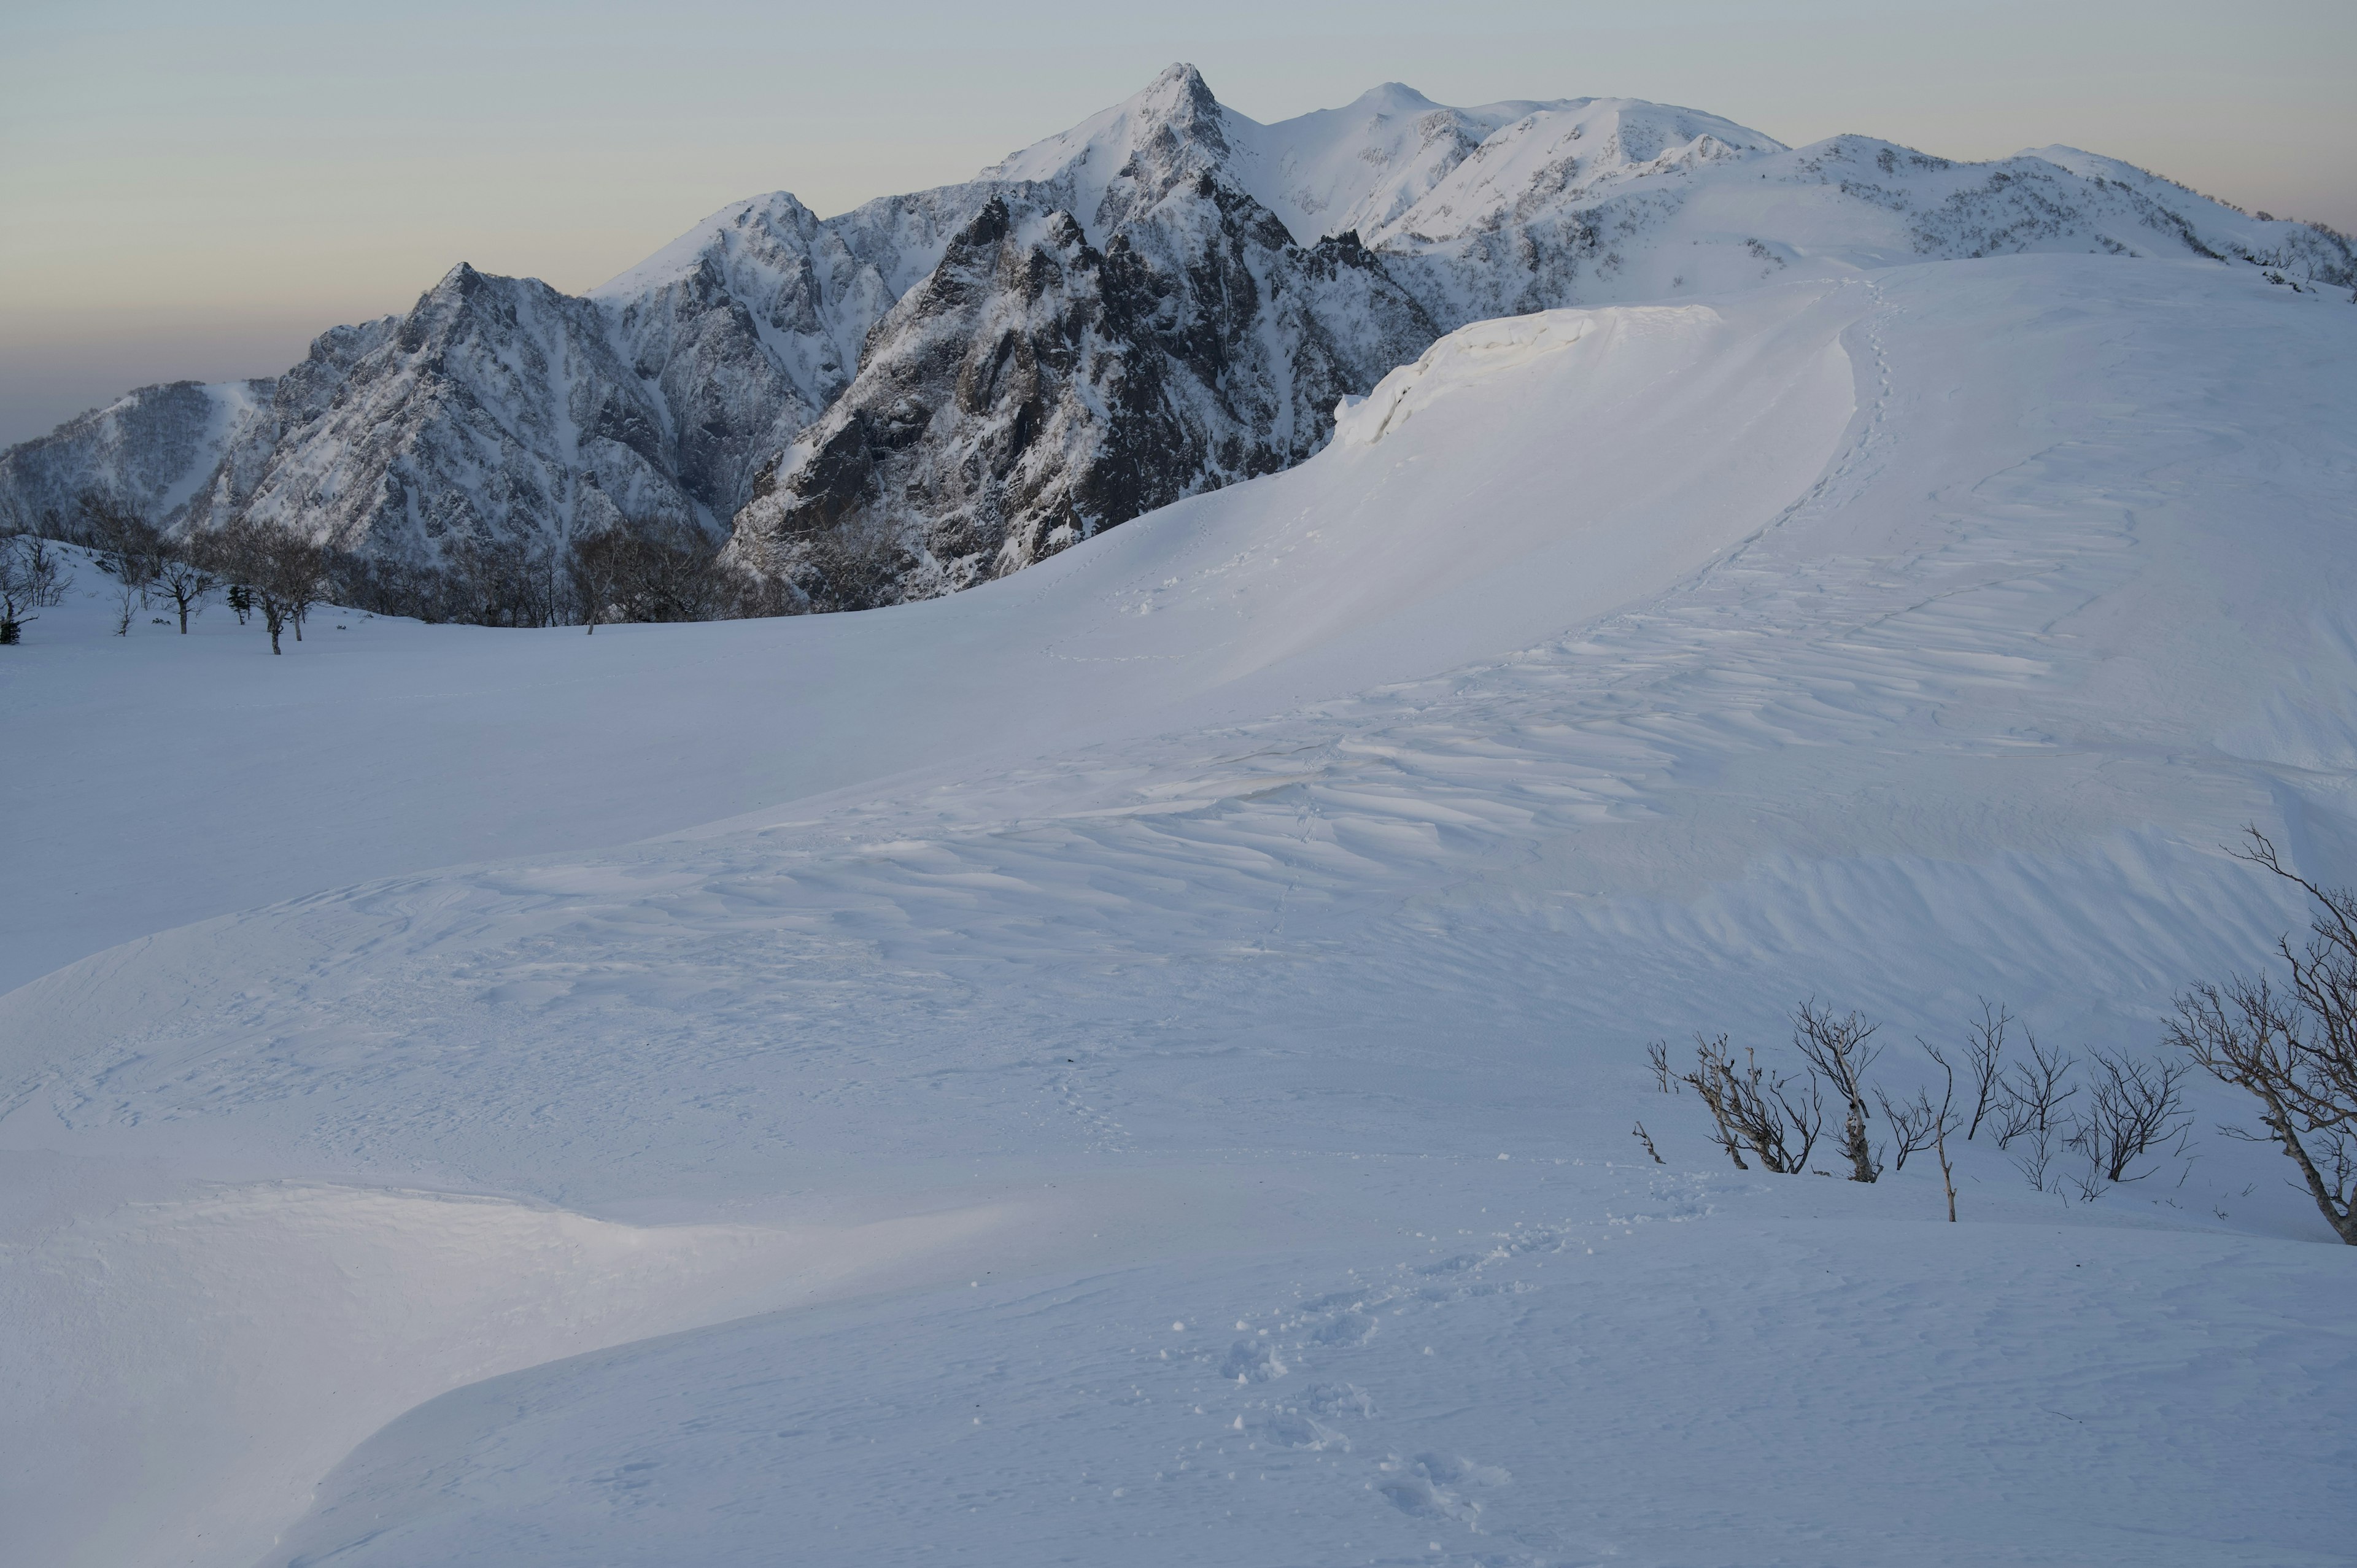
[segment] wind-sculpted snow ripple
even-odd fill
[[[1253,1095],[1336,1097],[1385,1126],[1482,1115],[1495,1101],[1426,1081],[1444,1047],[1478,1062],[1547,1059],[1550,1040],[1763,1023],[1813,988],[1890,1012],[1981,989],[2031,1003],[2068,994],[2078,1017],[2144,1008],[2230,938],[2255,945],[2280,912],[2201,841],[2152,829],[2145,801],[2165,796],[2216,837],[2268,806],[2265,779],[2200,745],[2195,722],[2123,733],[2112,696],[2155,656],[2115,652],[2140,595],[2174,595],[2152,556],[2206,549],[2170,520],[2232,484],[2232,468],[2187,467],[2243,439],[2220,392],[2178,382],[2126,307],[2081,305],[2114,353],[2104,373],[2133,414],[2057,404],[2001,467],[1946,479],[1936,429],[1888,415],[1941,393],[1937,299],[1916,294],[1875,315],[1865,374],[1882,385],[1846,457],[1788,515],[1678,591],[1523,654],[1247,725],[1088,750],[1003,773],[849,803],[813,820],[365,888],[185,938],[238,952],[236,993],[193,1004],[73,1069],[49,1091],[65,1125],[91,1129],[214,1113],[272,1125],[337,1163],[424,1157],[483,1182],[571,1191],[615,1150],[746,1168],[863,1150],[1131,1145],[1253,1136]],[[1706,969],[1757,994],[1696,1018],[1687,977]],[[1232,1081],[1217,1064],[1248,1045],[1254,1067]],[[291,970],[269,956],[300,932],[306,957]],[[1890,332],[1914,338],[1895,360],[1878,345]]]

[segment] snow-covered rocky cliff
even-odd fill
[[[579,534],[657,521],[691,523],[808,608],[849,607],[944,593],[1014,569],[1172,499],[1297,464],[1328,439],[1335,405],[1467,322],[1549,308],[1722,294],[1764,281],[2024,251],[2193,257],[2264,269],[2291,287],[2357,288],[2349,240],[2319,227],[2251,216],[2118,162],[2061,147],[1971,166],[1851,135],[1797,149],[1703,113],[1619,98],[1448,108],[1391,83],[1344,107],[1263,126],[1220,104],[1192,67],[1173,66],[1136,96],[954,187],[879,200],[824,220],[782,192],[734,205],[586,297],[457,266],[406,315],[324,334],[304,362],[275,381],[146,388],[0,456],[0,507],[38,526],[93,488],[118,493],[177,527],[207,527],[242,512],[306,531],[415,584],[464,562],[548,556]]]

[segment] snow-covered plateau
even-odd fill
[[[0,658],[8,897],[0,918],[0,1553],[90,1568],[991,1564],[2277,1565],[2349,1562],[2357,1270],[2272,1149],[2220,1134],[2246,1108],[2215,1081],[2186,1079],[2189,1131],[2121,1182],[2030,1184],[1990,1129],[1954,1141],[1957,1222],[1929,1154],[1867,1184],[1734,1167],[1696,1097],[1656,1089],[1645,1043],[1720,1032],[1791,1069],[1790,1011],[1809,997],[1880,1022],[1878,1082],[1906,1095],[1991,998],[2054,1046],[2152,1056],[2177,990],[2263,964],[2302,903],[2224,847],[2254,823],[2312,877],[2357,883],[2357,309],[2276,267],[2126,241],[1927,255],[1904,235],[1941,203],[1914,185],[1880,252],[1773,240],[1859,199],[1797,171],[1882,158],[1861,140],[1790,153],[1699,115],[1684,141],[1636,142],[1628,104],[1431,111],[1376,160],[1320,154],[1318,120],[1222,133],[1286,231],[1347,219],[1369,257],[1412,231],[1433,338],[1328,410],[1313,452],[1176,499],[963,591],[851,614],[563,631],[433,625],[323,607],[282,658],[217,603],[188,634],[118,614],[95,564]],[[1621,264],[1618,298],[1517,315],[1457,263],[1498,235],[1491,174],[1617,114],[1630,194],[1708,176]],[[1006,233],[1111,255],[1136,151],[1125,108],[992,173],[1004,188],[1057,183],[1078,241],[1001,196]],[[264,417],[265,388],[175,396],[175,440]],[[638,298],[730,250],[731,216],[628,281]],[[833,343],[834,407],[866,408],[856,332]],[[592,306],[554,296],[533,329],[554,353]],[[2122,214],[2166,191],[2099,170]],[[925,282],[877,270],[885,321]],[[2097,180],[2056,152],[2035,178]]]

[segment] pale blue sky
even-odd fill
[[[1444,102],[1621,93],[1692,105],[1798,144],[1846,131],[1877,134],[1951,156],[1985,157],[2059,141],[2123,157],[2243,205],[2357,228],[2357,6],[2347,0],[1953,4],[1529,3],[1196,3],[1135,8],[1027,0],[989,7],[916,3],[818,6],[720,0],[500,5],[273,0],[11,0],[0,23],[0,441],[22,439],[135,383],[276,372],[323,327],[403,308],[457,260],[578,290],[624,268],[726,200],[782,188],[829,213],[877,195],[952,181],[1135,90],[1171,59],[1193,60],[1224,102],[1263,121],[1340,103],[1389,79]]]

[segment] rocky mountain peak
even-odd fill
[[[1132,100],[1141,119],[1185,131],[1208,125],[1214,134],[1224,111],[1198,69],[1189,62],[1175,62],[1166,68]]]

